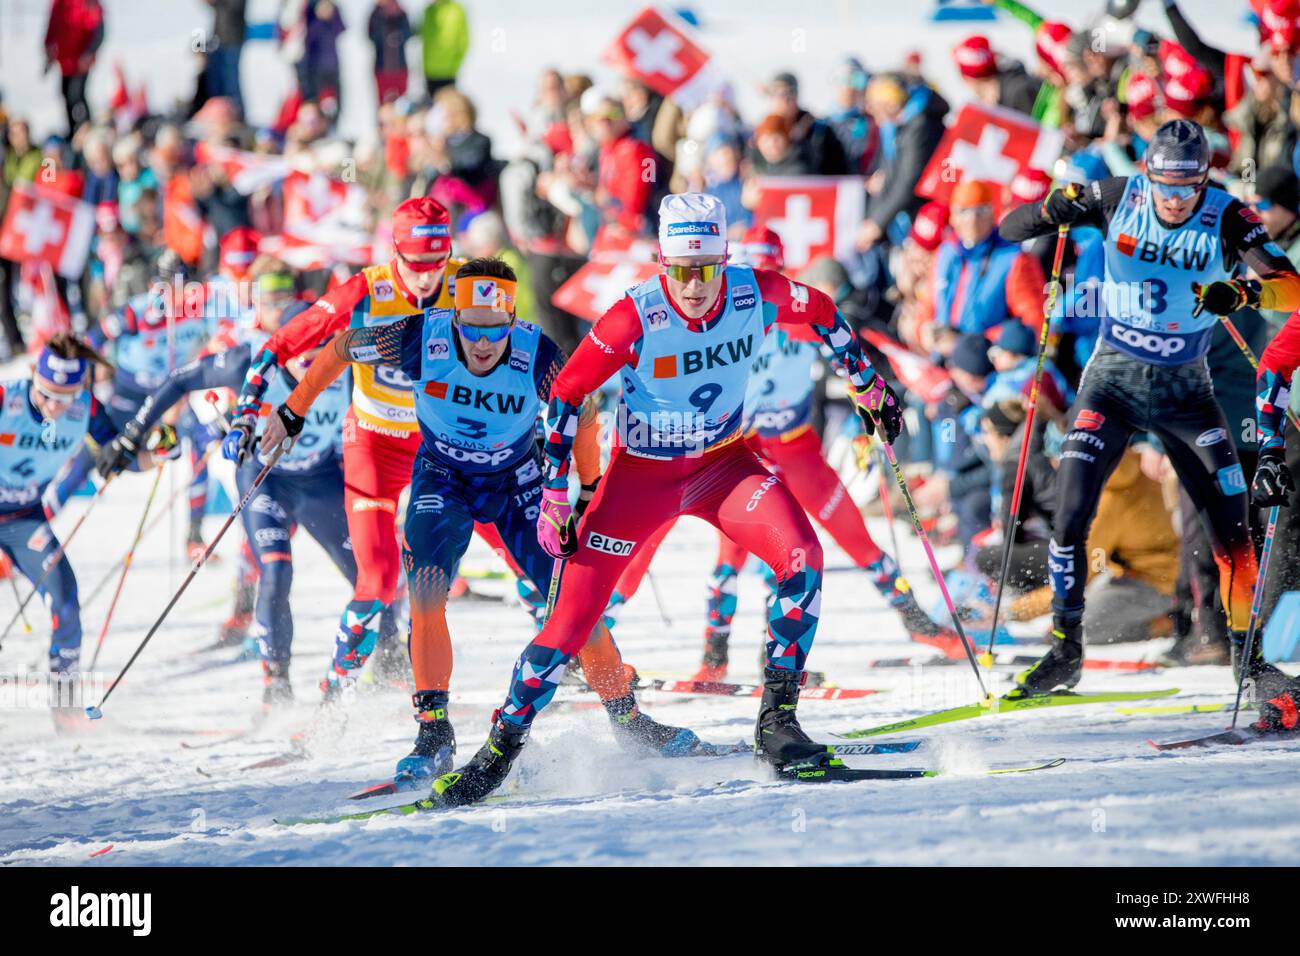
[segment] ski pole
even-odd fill
[[[894,557],[897,562],[901,564],[901,553],[894,519],[894,515],[889,497],[889,491],[887,481],[882,467],[880,473],[880,497],[883,513],[889,529]]]
[[[1218,316],[1223,325],[1251,366],[1258,374],[1259,366],[1258,359],[1253,350],[1229,317],[1225,316]],[[1297,418],[1295,412],[1288,407],[1286,413],[1288,419],[1296,430],[1300,434],[1300,422]]]
[[[122,669],[105,692],[98,705],[86,707],[86,714],[92,720],[101,718],[103,706],[148,643],[164,622],[170,612],[211,555],[226,532],[245,508],[281,456],[291,447],[293,439],[287,436],[280,443],[255,478],[248,489],[199,558],[195,560],[188,574]]]
[[[992,696],[985,686],[980,668],[971,644],[966,635],[958,617],[957,611],[937,562],[933,549],[924,531],[920,517],[912,498],[900,466],[890,443],[881,441],[887,459],[893,471],[909,511],[913,526],[922,543],[937,583],[949,611],[953,625],[961,640],[962,646],[972,667],[982,694],[982,701],[992,701]]]
[[[1275,505],[1270,509],[1265,538],[1262,548],[1259,569],[1251,606],[1247,637],[1239,667],[1238,683],[1230,729],[1235,729],[1246,672],[1252,657],[1254,640],[1262,607],[1265,583],[1276,526],[1279,514],[1279,506]]]
[[[986,659],[990,662],[996,638],[999,615],[1009,569],[1012,547],[1018,525],[1021,497],[1028,454],[1045,360],[1050,324],[1060,290],[1060,274],[1070,226],[1059,225],[1048,292],[1044,305],[1044,316],[1040,331],[1034,376],[1032,382],[1014,486],[1008,505],[1007,516],[1003,525],[1005,539],[997,592],[995,600]],[[1071,199],[1078,193],[1073,185],[1066,189],[1066,195]]]
[[[8,575],[16,602],[22,603],[16,580],[16,567],[11,567],[10,574]],[[26,616],[24,611],[20,608],[20,613],[23,624],[24,633],[29,634],[33,632],[32,626]]]
[[[162,473],[166,464],[165,460],[156,467],[155,476],[133,539],[123,560],[121,573],[112,599],[106,614],[90,664],[90,671],[94,670],[132,562],[135,550],[142,537],[151,506],[161,481]]]
[[[111,476],[98,489],[86,509],[47,562],[44,571],[34,583],[32,589],[20,603],[17,611],[0,634],[0,642],[7,636],[16,622],[21,618],[27,605],[38,592],[53,569],[58,566],[64,555],[68,546],[87,519],[111,482]]]
[[[83,608],[89,606],[114,577],[121,568],[125,559],[125,555],[112,565],[97,584],[81,602]],[[154,530],[161,522],[169,517],[169,512],[165,510],[157,513],[144,529],[140,540]],[[181,487],[172,494],[170,501],[171,504],[182,495],[188,493],[188,487]],[[218,445],[214,443],[207,448],[201,460],[205,460]]]
[[[652,593],[654,597],[663,623],[665,627],[672,628],[672,623],[671,619],[667,613],[658,588],[657,583],[652,571],[647,568],[646,577],[650,584]]]

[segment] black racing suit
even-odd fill
[[[1082,619],[1089,557],[1083,550],[1102,488],[1135,432],[1144,431],[1157,435],[1208,532],[1219,571],[1221,596],[1231,630],[1246,630],[1257,565],[1247,518],[1247,487],[1227,420],[1215,399],[1203,345],[1190,348],[1191,359],[1180,364],[1145,360],[1107,340],[1104,334],[1084,372],[1069,418],[1072,426],[1062,450],[1053,538],[1049,547],[1055,626],[1077,627]],[[1270,243],[1256,216],[1234,199],[1212,214],[1206,207],[1208,189],[1183,225],[1217,219],[1222,267],[1187,276],[1203,283],[1230,278],[1246,265],[1265,282],[1266,306],[1300,304],[1300,277],[1278,247]],[[1125,202],[1134,210],[1127,177],[1113,177],[1090,184],[1079,199],[1087,210],[1078,224],[1096,226],[1106,237],[1107,281],[1110,285],[1113,257],[1134,255],[1134,236],[1110,228]],[[1054,232],[1057,227],[1043,217],[1041,202],[1013,209],[999,227],[1004,238],[1017,242]],[[1188,309],[1186,315],[1165,316],[1163,330],[1186,330],[1195,324]],[[1179,226],[1159,225],[1176,237]],[[1176,271],[1161,274],[1181,282]],[[1112,317],[1127,322],[1130,314]]]

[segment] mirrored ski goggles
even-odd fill
[[[492,343],[499,343],[508,337],[513,327],[513,323],[500,324],[487,326],[467,325],[457,321],[456,326],[457,331],[467,342],[474,343],[483,340]]]
[[[698,265],[666,265],[665,270],[670,279],[682,283],[688,283],[697,273],[701,282],[708,282],[719,276],[725,268],[725,262]]]
[[[1188,185],[1174,185],[1151,180],[1152,190],[1161,198],[1169,200],[1175,199],[1180,200],[1187,200],[1195,197],[1204,190],[1206,182]]]
[[[425,261],[413,260],[402,254],[400,251],[395,254],[410,270],[416,273],[424,273],[433,272],[444,268],[448,260],[449,256],[443,256],[431,261]]]

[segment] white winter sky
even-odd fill
[[[777,72],[789,69],[800,78],[804,105],[818,113],[831,108],[830,72],[842,55],[855,54],[871,69],[895,68],[909,48],[922,50],[926,72],[955,103],[965,100],[949,50],[970,31],[987,32],[997,50],[1034,62],[1030,30],[1001,14],[997,23],[957,24],[930,22],[933,0],[820,0],[795,5],[786,0],[713,0],[693,5],[701,21],[700,38],[732,80],[746,118],[756,123],[764,108],[759,86]],[[496,155],[508,159],[518,142],[508,111],[528,108],[539,71],[547,66],[592,74],[599,82],[617,79],[599,57],[621,26],[645,4],[637,0],[462,0],[470,16],[471,46],[459,82],[478,106],[481,127],[493,137]],[[192,32],[211,25],[210,8],[201,0],[104,0],[108,30],[88,91],[93,107],[102,107],[111,92],[113,60],[120,60],[132,87],[144,81],[153,107],[192,94],[196,64],[190,49]],[[44,32],[50,0],[0,0],[0,91],[9,112],[32,119],[37,137],[63,129],[57,70],[42,76]],[[364,28],[373,0],[336,0],[348,29],[339,44],[345,83],[341,132],[354,138],[372,131],[375,94],[371,78],[372,56]],[[245,46],[241,75],[251,122],[267,124],[293,82],[291,66],[280,60],[272,42],[253,42]],[[1244,22],[1245,0],[1183,0],[1181,5],[1205,38],[1225,49],[1247,49],[1254,43],[1253,29]],[[1031,5],[1046,15],[1080,26],[1103,8],[1100,0],[1039,0]],[[1167,35],[1171,34],[1159,0],[1145,0],[1136,20]],[[249,0],[249,22],[272,20],[278,0]],[[401,0],[416,20],[426,4],[421,0]],[[419,44],[413,40],[408,53],[418,72]]]

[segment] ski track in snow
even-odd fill
[[[416,793],[351,804],[345,794],[385,777],[413,740],[408,697],[390,690],[357,698],[342,729],[315,732],[308,759],[269,769],[240,769],[289,749],[289,735],[310,723],[345,588],[316,545],[299,534],[294,589],[296,706],[238,740],[220,734],[249,727],[260,706],[260,672],[256,662],[228,664],[233,652],[198,654],[227,610],[236,542],[232,534],[220,547],[221,564],[203,571],[95,723],[75,718],[80,733],[57,733],[43,700],[7,699],[0,713],[0,863],[33,865],[200,864],[293,865],[728,863],[1165,865],[1287,863],[1300,828],[1275,809],[1300,798],[1295,752],[1283,743],[1170,754],[1155,752],[1144,741],[1185,737],[1222,728],[1224,715],[1125,716],[1104,705],[987,718],[901,734],[928,742],[913,754],[846,758],[852,766],[939,767],[959,775],[935,779],[823,785],[765,783],[767,774],[747,756],[673,761],[629,756],[616,747],[601,710],[556,706],[542,715],[507,787],[514,801],[445,813],[289,828],[272,821],[411,801]],[[888,690],[861,700],[804,702],[800,717],[815,737],[975,701],[975,683],[965,666],[871,671],[860,666],[866,659],[931,653],[911,643],[865,581],[850,572],[827,573],[821,623],[810,664],[841,685]],[[669,538],[653,570],[673,624],[662,623],[648,582],[624,610],[615,633],[627,659],[644,673],[693,671],[700,651],[704,582],[711,564],[716,534],[701,522],[684,520]],[[449,612],[457,654],[452,711],[463,761],[476,749],[531,625],[520,608],[496,601],[455,602]],[[123,664],[186,570],[178,548],[170,570],[165,524],[142,545],[100,662],[104,687]],[[148,477],[129,476],[103,501],[70,551],[85,594],[108,569],[143,502]],[[644,693],[647,711],[720,743],[749,738],[758,701]],[[1179,701],[1230,700],[1231,682],[1225,667],[1147,673],[1086,672],[1082,690],[1182,687]],[[763,589],[757,575],[744,574],[733,639],[732,680],[756,680]],[[10,634],[0,655],[0,673],[20,673],[41,664],[49,635],[44,613],[34,608],[35,635]],[[904,566],[926,606],[936,597],[919,544],[904,536]],[[983,776],[982,769],[1040,762],[1067,756],[1060,768],[1025,775]],[[97,635],[109,597],[104,593],[83,614],[89,643]],[[488,568],[494,558],[476,540],[465,565]],[[483,593],[514,591],[501,581],[475,581]],[[78,498],[58,526],[65,531],[86,504]],[[845,567],[847,559],[828,544],[828,567]],[[888,541],[883,523],[872,520],[873,535]],[[1133,647],[1108,653],[1138,655],[1152,648]]]

